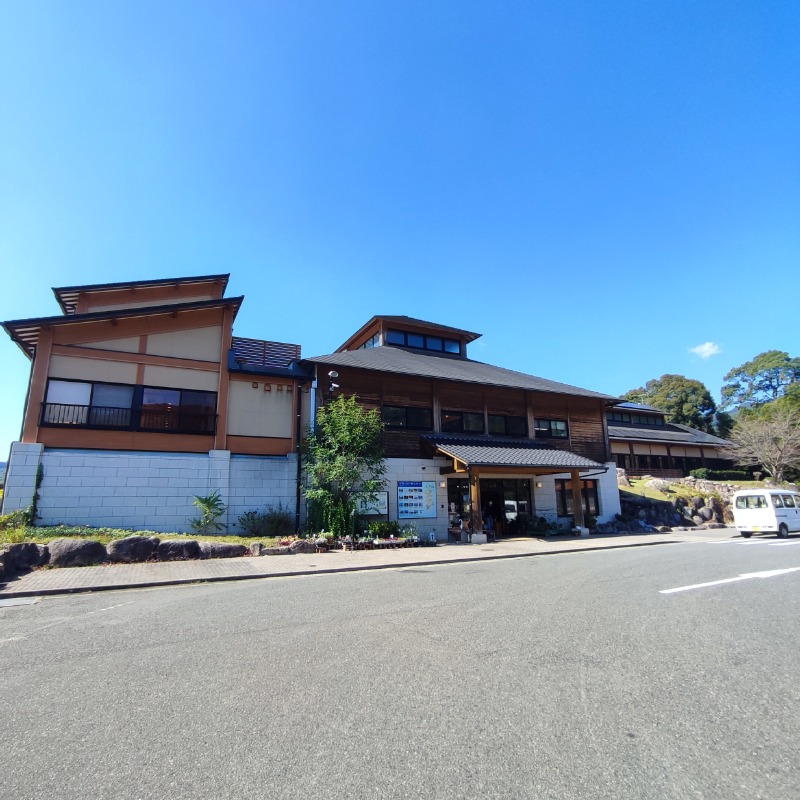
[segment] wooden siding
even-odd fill
[[[608,459],[604,424],[605,406],[601,400],[564,395],[421,378],[378,374],[363,370],[338,368],[339,394],[354,395],[361,405],[372,408],[390,405],[448,410],[472,411],[528,417],[530,435],[533,439],[533,419],[538,418],[567,420],[570,434],[569,440],[541,439],[548,447],[571,451],[601,463]],[[385,433],[384,440],[387,457],[408,458],[425,458],[420,437],[425,431],[392,430]],[[438,419],[433,422],[438,427]]]

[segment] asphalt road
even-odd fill
[[[48,598],[34,604],[0,608],[0,725],[0,796],[5,800],[95,798],[321,798],[695,798],[795,800],[800,796],[800,682],[798,678],[800,583],[800,569],[800,540],[755,539],[709,544],[687,544],[386,571]],[[667,590],[751,575],[757,576],[665,594]]]

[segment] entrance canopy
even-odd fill
[[[569,451],[546,446],[542,443],[528,439],[493,438],[484,436],[474,437],[439,435],[431,435],[423,437],[439,454],[453,459],[453,469],[446,472],[466,472],[474,468],[524,471],[533,474],[549,474],[582,470],[599,470],[605,472],[607,468],[602,464]]]

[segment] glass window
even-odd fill
[[[131,423],[131,409],[133,404],[134,386],[103,384],[95,384],[93,389],[91,408],[89,413],[88,424],[94,426],[119,427],[129,427]]]
[[[783,495],[784,506],[788,508],[795,508],[796,506],[795,501],[792,495]]]
[[[572,488],[572,480],[555,480],[557,500],[557,515],[562,516],[569,516],[573,515]],[[584,513],[596,517],[599,513],[599,507],[597,489],[597,480],[582,480],[581,485],[581,494]]]
[[[407,408],[407,427],[419,430],[432,430],[432,413],[431,409],[421,408]]]
[[[776,508],[784,508],[783,498],[779,495],[772,495],[773,506]]]
[[[145,387],[143,393],[142,408],[140,422],[141,428],[159,430],[177,430],[180,426],[180,391],[172,389],[162,389]]]
[[[518,436],[527,436],[527,423],[525,417],[510,416],[506,418],[506,431],[507,435]]]
[[[456,340],[444,339],[444,351],[448,353],[460,354],[460,342]]]
[[[215,393],[185,390],[181,392],[180,417],[180,425],[182,430],[204,432],[213,432],[215,427],[216,397]]]
[[[426,338],[426,348],[430,350],[441,351],[443,348],[443,341],[440,337],[428,336]]]
[[[566,420],[557,420],[535,419],[535,436],[541,438],[568,438],[568,428]]]
[[[463,418],[461,412],[443,411],[441,417],[441,421],[442,431],[451,433],[463,431]]]
[[[489,433],[493,435],[505,435],[505,418],[499,415],[488,414],[488,423]]]
[[[392,330],[388,330],[386,336],[386,340],[388,344],[405,345],[405,335],[402,331]]]
[[[386,427],[393,428],[402,428],[406,427],[406,416],[405,409],[400,407],[384,406],[382,409],[382,419]]]
[[[424,337],[422,334],[412,333],[406,333],[406,340],[407,346],[422,349],[425,345]]]
[[[474,433],[484,433],[484,417],[482,413],[474,412],[463,412],[463,425],[464,431]]]
[[[46,402],[69,405],[77,405],[88,406],[90,403],[92,384],[70,381],[51,380],[48,385],[47,398]]]

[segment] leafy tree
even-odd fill
[[[715,432],[714,423],[714,416],[716,412],[716,405],[710,393],[702,382],[679,375],[665,374],[661,378],[648,381],[645,386],[628,392],[623,396],[627,401],[650,405],[664,412],[669,422],[686,425],[711,433]]]
[[[790,358],[787,352],[772,350],[760,354],[750,361],[729,371],[724,377],[722,392],[723,407],[727,408],[759,406],[783,397],[789,389],[800,381],[800,358]]]
[[[310,432],[305,443],[304,456],[307,478],[306,497],[321,509],[325,528],[339,535],[352,534],[358,500],[363,499],[373,502],[384,485],[383,477],[386,471],[382,443],[383,423],[377,410],[368,410],[357,404],[354,397],[340,396],[318,410],[314,431]]]
[[[784,406],[773,405],[758,414],[744,415],[738,419],[730,438],[730,450],[737,462],[743,465],[761,465],[779,483],[785,479],[787,470],[800,468],[800,411]]]
[[[715,416],[715,420],[716,434],[723,438],[728,438],[735,424],[735,419],[730,413],[718,410]]]

